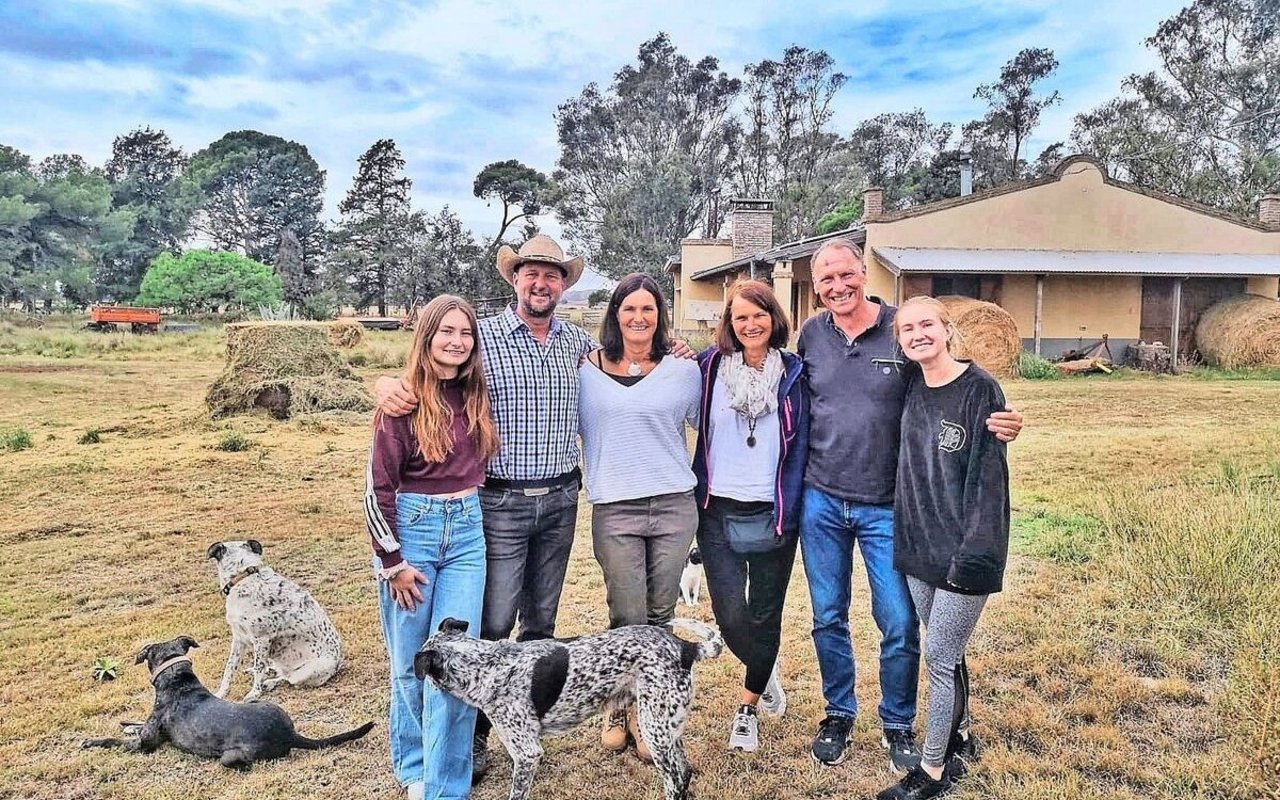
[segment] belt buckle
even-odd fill
[[[525,497],[535,497],[547,495],[550,491],[550,487],[541,487],[537,488],[525,488],[521,490]]]

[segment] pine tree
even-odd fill
[[[343,216],[334,237],[336,249],[332,263],[342,273],[349,288],[355,293],[357,306],[364,307],[376,303],[379,315],[387,315],[388,298],[400,272],[404,270],[412,245],[409,195],[411,180],[403,174],[405,161],[393,140],[384,138],[374,143],[358,160],[358,169],[352,187],[338,207]]]

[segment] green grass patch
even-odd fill
[[[10,452],[17,452],[31,448],[33,445],[33,440],[29,432],[24,429],[20,428],[0,431],[0,449]]]
[[[77,443],[83,445],[97,444],[101,443],[101,430],[97,428],[93,428],[86,431],[77,439]]]
[[[1053,363],[1028,351],[1024,351],[1019,354],[1018,369],[1018,374],[1023,378],[1031,380],[1054,380],[1062,378],[1062,374]]]
[[[1280,381],[1280,368],[1232,369],[1223,369],[1206,365],[1184,368],[1181,373],[1194,379],[1203,380],[1252,381],[1258,380],[1269,381]]]
[[[215,446],[215,449],[224,452],[242,452],[249,449],[252,445],[251,440],[243,434],[238,431],[228,431],[223,435]]]
[[[1014,515],[1011,526],[1011,545],[1020,552],[1062,564],[1084,564],[1094,559],[1102,539],[1102,529],[1099,519],[1081,514],[1059,513],[1044,509],[1038,509],[1028,513]]]

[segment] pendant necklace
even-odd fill
[[[642,375],[642,368],[639,363],[632,360],[626,370],[628,375],[634,377]]]
[[[753,448],[756,444],[756,439],[754,435],[757,420],[754,417],[748,420],[749,435],[746,440],[746,442],[749,448]]]

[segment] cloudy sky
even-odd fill
[[[997,78],[1000,67],[1023,47],[1050,47],[1062,65],[1045,87],[1061,91],[1065,103],[1047,113],[1029,152],[1067,136],[1073,115],[1115,95],[1124,76],[1154,66],[1143,40],[1188,0],[945,2],[765,2],[761,0],[700,0],[696,2],[545,2],[334,0],[3,0],[0,5],[0,141],[37,158],[72,151],[99,165],[109,157],[112,138],[143,125],[162,128],[189,154],[230,131],[251,128],[303,142],[328,174],[328,216],[350,185],[357,157],[378,138],[395,138],[407,160],[417,206],[433,212],[449,203],[476,232],[492,233],[501,212],[470,196],[473,176],[489,162],[513,157],[549,173],[558,155],[553,111],[590,81],[607,84],[618,67],[634,61],[639,43],[664,30],[690,59],[714,55],[729,74],[740,77],[744,65],[780,55],[791,44],[828,51],[851,80],[836,99],[837,129],[843,133],[875,113],[923,107],[933,120],[961,123],[982,114],[973,87]]]

